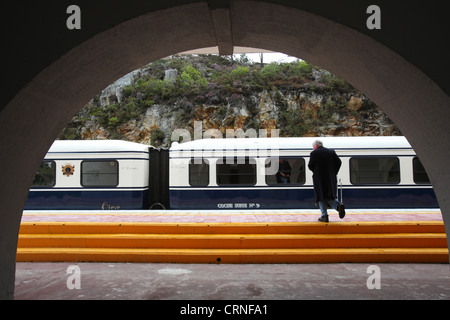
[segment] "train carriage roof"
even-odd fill
[[[335,149],[363,149],[367,148],[374,149],[407,149],[412,148],[404,136],[383,136],[381,137],[310,137],[290,138],[286,137],[282,138],[238,138],[232,139],[228,138],[218,139],[206,139],[196,140],[184,143],[178,143],[176,142],[172,144],[171,151],[194,150],[211,150],[244,149],[248,150],[259,149],[308,149],[312,150],[312,143],[316,140],[322,140],[324,147]]]
[[[90,152],[94,153],[99,152],[148,152],[150,146],[137,143],[118,140],[56,140],[51,147],[47,153],[69,153],[84,152],[88,153]]]

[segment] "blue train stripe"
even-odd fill
[[[24,210],[49,210],[57,208],[63,210],[109,210],[113,209],[120,210],[143,209],[148,208],[148,190],[113,190],[109,191],[99,190],[77,190],[73,191],[63,190],[53,190],[49,192],[43,192],[30,190]]]
[[[313,189],[289,189],[285,188],[281,189],[264,189],[260,188],[242,189],[237,193],[232,189],[192,189],[170,189],[171,208],[174,209],[311,209],[316,208],[314,201],[314,193]],[[377,208],[381,209],[386,208],[392,209],[397,208],[440,208],[432,188],[400,188],[384,189],[372,188],[360,189],[344,189],[343,194],[343,199],[347,208],[356,209],[372,209]]]

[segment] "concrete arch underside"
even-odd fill
[[[14,288],[15,258],[18,233],[23,207],[36,169],[53,141],[77,111],[101,90],[121,76],[145,64],[172,54],[204,47],[221,46],[218,23],[229,23],[231,34],[223,32],[222,36],[231,38],[232,45],[259,48],[282,52],[305,59],[330,71],[345,79],[368,96],[389,115],[414,147],[422,161],[433,183],[443,214],[447,235],[450,235],[450,170],[447,164],[450,150],[450,136],[447,123],[450,118],[450,100],[447,94],[421,71],[392,50],[369,37],[350,28],[313,14],[300,10],[263,2],[232,1],[229,8],[212,11],[206,2],[199,2],[152,12],[127,21],[96,35],[70,51],[38,74],[34,79],[24,86],[0,113],[1,158],[0,173],[2,180],[0,184],[1,215],[0,220],[1,257],[0,264],[0,298],[13,298]],[[230,19],[222,20],[223,14]]]

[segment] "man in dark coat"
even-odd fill
[[[341,161],[334,150],[330,149],[324,147],[322,141],[316,140],[313,144],[313,150],[310,154],[310,159],[308,165],[309,169],[313,172],[313,180],[315,195],[315,202],[319,205],[322,215],[318,220],[322,222],[328,222],[327,205],[338,211],[341,219],[345,217],[345,210],[344,205],[337,200],[337,175],[341,166]]]

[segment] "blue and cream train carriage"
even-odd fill
[[[135,209],[148,207],[149,173],[149,147],[141,144],[121,141],[90,140],[88,141],[55,141],[48,152],[35,177],[24,209]]]
[[[49,151],[36,176],[25,209],[145,209],[149,208],[184,209],[275,209],[279,208],[302,209],[315,208],[312,175],[307,166],[314,138],[249,138],[245,139],[204,139],[180,144],[174,143],[169,151],[134,143],[119,141],[56,141]],[[404,137],[320,137],[326,147],[334,149],[343,162],[338,177],[340,184],[339,196],[342,196],[347,208],[438,208],[438,204],[427,174],[414,151]],[[279,170],[289,172],[289,179],[280,179]]]

